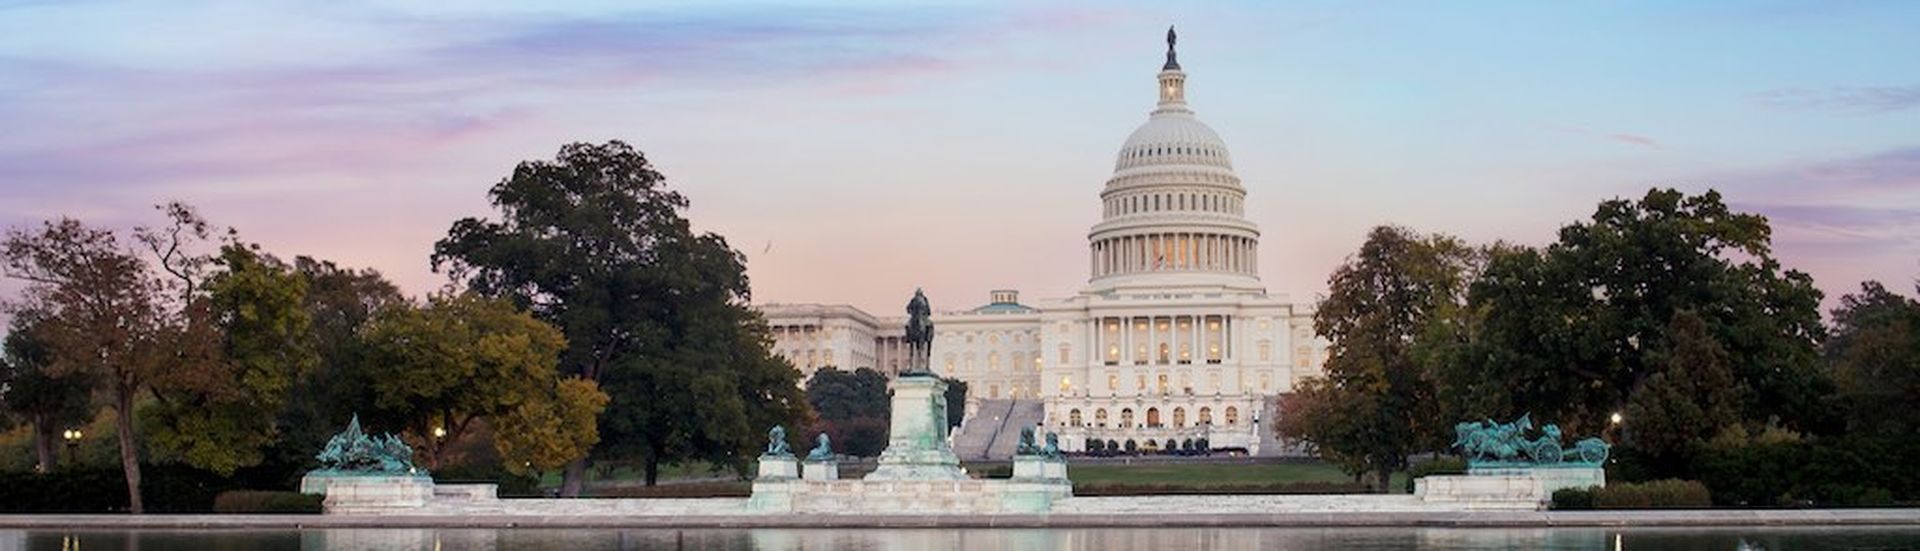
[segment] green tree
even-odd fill
[[[1646,378],[1632,393],[1626,408],[1625,440],[1669,472],[1682,468],[1687,457],[1697,448],[1740,422],[1740,403],[1744,389],[1734,377],[1727,353],[1714,339],[1702,318],[1693,311],[1677,312],[1665,334],[1669,345],[1664,354],[1663,369]]]
[[[1329,281],[1329,295],[1320,302],[1315,313],[1315,330],[1330,341],[1330,356],[1325,365],[1325,382],[1310,382],[1293,397],[1295,411],[1324,420],[1340,420],[1323,428],[1288,422],[1275,424],[1283,437],[1308,441],[1317,449],[1349,464],[1362,457],[1378,480],[1378,488],[1387,492],[1392,472],[1405,468],[1407,455],[1439,448],[1441,429],[1452,425],[1439,419],[1432,373],[1418,362],[1416,344],[1434,320],[1458,311],[1473,263],[1473,252],[1458,240],[1447,236],[1424,236],[1400,227],[1374,227],[1356,255],[1335,270]]]
[[[363,325],[382,309],[406,305],[406,299],[396,287],[375,270],[342,268],[335,263],[304,256],[295,257],[292,268],[308,288],[302,305],[311,321],[309,331],[318,362],[294,381],[277,421],[279,437],[267,452],[270,462],[291,478],[315,466],[313,456],[352,414],[360,414],[362,421],[374,426],[400,425],[404,420],[384,416],[374,405],[373,385],[363,369],[368,363],[365,343],[358,335]]]
[[[887,430],[891,408],[887,376],[868,367],[846,372],[831,366],[816,371],[806,384],[807,399],[818,419],[818,429],[830,435],[836,451],[855,456],[874,456],[884,450],[888,440]]]
[[[1664,368],[1671,348],[1669,324],[1680,310],[1696,312],[1727,357],[1736,379],[1748,388],[1739,408],[1744,420],[1780,419],[1783,425],[1800,430],[1821,424],[1826,414],[1820,403],[1829,385],[1816,365],[1815,344],[1823,333],[1816,307],[1821,296],[1804,273],[1785,269],[1770,255],[1770,229],[1764,216],[1730,211],[1716,191],[1692,197],[1673,190],[1653,189],[1638,201],[1618,199],[1602,202],[1591,219],[1561,228],[1558,240],[1543,249],[1511,247],[1495,251],[1469,293],[1469,308],[1477,317],[1469,346],[1451,357],[1444,380],[1472,386],[1463,392],[1486,416],[1509,417],[1525,411],[1559,424],[1571,434],[1594,434],[1605,428],[1610,414],[1624,410],[1632,392]]]
[[[37,334],[37,313],[30,311],[16,312],[0,350],[0,409],[12,414],[25,421],[31,431],[36,462],[44,469],[50,469],[58,463],[57,447],[62,441],[59,434],[62,430],[88,422],[92,413],[88,393],[94,384],[79,374],[56,375],[52,371],[54,359],[50,344]]]
[[[479,420],[491,423],[498,431],[515,430],[522,432],[495,439],[495,446],[516,470],[532,462],[551,468],[555,454],[581,454],[598,439],[594,427],[567,427],[564,423],[596,417],[606,397],[589,381],[567,383],[557,370],[556,362],[566,343],[560,331],[505,302],[472,294],[433,297],[424,307],[395,306],[382,311],[363,328],[367,345],[367,373],[372,382],[377,407],[404,422],[407,436],[427,451],[428,467],[439,468],[447,443],[460,440]]]
[[[174,328],[163,305],[162,285],[139,255],[121,244],[112,231],[89,227],[76,220],[65,218],[44,223],[38,230],[12,229],[0,247],[7,275],[28,282],[24,300],[44,315],[37,334],[45,338],[52,360],[48,373],[58,376],[83,376],[97,384],[95,389],[115,412],[115,431],[132,514],[144,512],[134,406],[172,354]]]
[[[890,404],[887,387],[888,381],[887,376],[869,368],[861,368],[851,371],[844,371],[832,366],[828,366],[816,371],[806,384],[807,399],[816,415],[825,420],[842,420],[862,417],[883,418],[889,416]]]
[[[944,394],[947,406],[947,415],[949,428],[956,428],[961,426],[964,420],[965,412],[964,406],[969,390],[966,382],[958,379],[942,377],[943,381],[948,385]]]
[[[1861,292],[1842,296],[1840,307],[1833,311],[1833,335],[1825,344],[1826,364],[1837,386],[1837,408],[1844,413],[1848,433],[1855,436],[1909,438],[1920,431],[1920,411],[1913,407],[1914,398],[1920,397],[1920,302],[1891,292],[1878,282],[1863,282]]]
[[[770,353],[768,330],[756,312],[736,303],[689,302],[668,325],[683,332],[664,349],[631,358],[634,364],[618,366],[607,374],[604,385],[615,400],[601,420],[610,453],[639,458],[647,485],[655,484],[661,463],[680,460],[702,461],[729,467],[744,475],[766,442],[763,435],[770,426],[801,427],[809,417],[805,397],[798,384],[798,373],[786,360]],[[788,433],[796,444],[804,440],[798,430]],[[631,400],[622,408],[621,396]]]
[[[509,298],[563,330],[569,344],[560,362],[564,371],[599,383],[613,397],[601,422],[605,450],[636,454],[649,467],[667,461],[714,458],[737,464],[763,426],[804,420],[804,401],[796,388],[797,372],[767,352],[764,325],[746,305],[750,293],[742,257],[715,233],[696,234],[679,211],[688,205],[683,195],[665,188],[664,179],[637,150],[617,140],[601,145],[578,143],[563,146],[554,160],[523,162],[488,192],[501,219],[462,218],[436,246],[433,265],[479,293]],[[578,496],[587,466],[584,455],[565,467],[561,494]]]
[[[206,348],[207,354],[188,354],[155,385],[157,429],[150,438],[155,450],[176,456],[187,464],[223,474],[262,462],[264,449],[277,438],[276,416],[280,414],[294,381],[319,363],[311,338],[311,318],[305,306],[306,282],[291,268],[249,246],[232,241],[209,265],[214,267],[188,305],[190,330],[185,335],[204,341],[183,349]]]

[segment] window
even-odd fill
[[[1160,411],[1156,408],[1149,408],[1146,412],[1146,426],[1152,428],[1156,428],[1161,426]]]
[[[1186,413],[1183,407],[1176,407],[1172,413],[1172,422],[1175,427],[1186,427]]]
[[[1271,373],[1267,372],[1262,372],[1260,375],[1260,387],[1262,391],[1266,391],[1270,389],[1271,383]]]
[[[1060,394],[1065,395],[1070,394],[1072,390],[1072,382],[1070,376],[1064,376],[1060,378],[1059,386]]]
[[[1198,423],[1202,425],[1211,425],[1212,421],[1212,410],[1208,407],[1201,407],[1198,411]]]
[[[1000,388],[998,384],[994,384],[989,386],[989,398],[996,399],[1000,398]],[[1231,417],[1231,408],[1229,414]]]
[[[1170,386],[1169,381],[1169,376],[1164,373],[1158,375],[1156,379],[1158,392],[1162,395],[1168,395]]]
[[[955,357],[951,354],[949,354],[944,357],[945,373],[953,373],[955,365]]]
[[[1218,393],[1222,391],[1221,376],[1218,371],[1208,372],[1208,390]]]
[[[1258,342],[1258,359],[1263,362],[1271,361],[1271,344],[1269,341],[1263,340]]]
[[[1103,428],[1107,426],[1108,417],[1107,410],[1100,408],[1101,409],[1096,409],[1094,417],[1096,426]]]
[[[1133,410],[1129,408],[1125,408],[1120,411],[1119,426],[1122,428],[1129,428],[1133,426]]]
[[[1118,375],[1115,373],[1109,373],[1107,377],[1107,387],[1109,391],[1117,391],[1118,383]]]
[[[1082,426],[1082,415],[1079,409],[1076,408],[1069,411],[1069,425],[1073,427],[1078,427]]]
[[[1145,392],[1147,388],[1147,376],[1144,374],[1139,374],[1136,378],[1136,392]]]
[[[1000,364],[998,352],[991,352],[988,357],[988,367],[989,371],[996,372],[1000,370]]]
[[[1225,410],[1224,416],[1226,424],[1230,426],[1238,424],[1238,411],[1236,407],[1232,406],[1228,406]]]

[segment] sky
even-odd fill
[[[1776,254],[1786,267],[1809,272],[1833,301],[1871,278],[1908,292],[1920,274],[1920,54],[1920,2],[1422,2],[989,3],[437,2],[132,2],[0,0],[0,227],[19,228],[64,215],[119,229],[162,221],[152,204],[179,199],[280,256],[308,255],[380,271],[416,295],[444,286],[427,257],[455,219],[492,214],[485,192],[521,161],[551,158],[563,143],[620,139],[637,146],[692,203],[687,216],[746,254],[756,302],[849,303],[878,314],[896,314],[918,285],[945,311],[984,303],[991,288],[1021,289],[1023,301],[1072,295],[1087,281],[1086,238],[1119,145],[1153,108],[1167,25],[1178,25],[1190,105],[1225,138],[1248,192],[1247,216],[1263,230],[1260,273],[1269,290],[1307,302],[1324,292],[1326,277],[1380,223],[1486,241],[1544,244],[1607,198],[1639,196],[1652,186],[1721,191],[1735,208],[1770,217]]]

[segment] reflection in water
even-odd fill
[[[0,551],[19,549],[77,551],[136,549],[143,551],[222,550],[505,550],[558,551],[707,549],[788,551],[977,549],[982,550],[1170,550],[1319,549],[1396,550],[1402,549],[1703,550],[1750,549],[1754,550],[1867,548],[1892,549],[1920,548],[1920,527],[1657,529],[1563,528],[1468,529],[1408,528],[929,529],[825,529],[803,530],[510,528],[506,529],[339,529],[317,530],[124,531],[0,530]]]

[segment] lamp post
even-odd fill
[[[1607,426],[1602,433],[1610,443],[1617,441],[1617,432],[1623,424],[1624,420],[1624,416],[1621,412],[1615,411],[1609,417]]]
[[[67,461],[70,465],[74,463],[77,449],[79,442],[84,436],[83,432],[78,429],[70,429],[63,432],[63,438],[65,442],[67,450]]]

